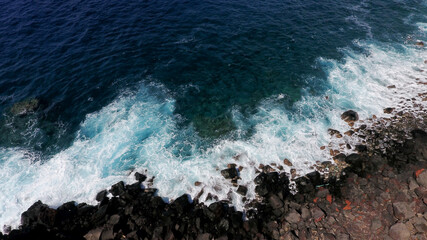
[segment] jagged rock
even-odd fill
[[[108,191],[114,196],[122,195],[125,191],[125,188],[124,183],[125,182],[121,181],[117,183],[113,185],[112,185],[111,189]]]
[[[358,113],[352,110],[347,110],[349,111],[345,111],[341,116],[341,119],[345,121],[346,122],[354,122],[359,120],[359,118]]]
[[[175,200],[171,205],[171,207],[177,210],[179,214],[181,214],[188,210],[192,205],[189,201],[189,195],[185,194],[183,194],[183,195],[176,199]]]
[[[103,190],[99,192],[96,196],[96,200],[99,202],[103,201],[106,197],[108,192],[105,190]]]
[[[397,223],[390,227],[389,234],[392,239],[397,240],[406,240],[410,238],[410,233],[405,224],[401,223]]]

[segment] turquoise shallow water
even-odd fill
[[[413,45],[418,40],[426,40],[426,1],[376,1],[304,1],[261,1],[253,3],[245,1],[128,1],[124,3],[108,3],[101,1],[79,1],[34,3],[25,1],[1,2],[0,23],[0,188],[4,194],[0,196],[0,224],[16,224],[22,211],[38,199],[55,206],[67,200],[92,201],[96,192],[119,180],[131,180],[128,174],[134,170],[147,170],[147,174],[156,176],[154,183],[166,197],[175,197],[186,191],[194,195],[201,189],[193,187],[194,181],[203,181],[206,194],[210,191],[222,198],[231,198],[237,207],[244,205],[223,180],[217,170],[238,159],[247,170],[242,173],[242,182],[249,185],[249,198],[254,197],[249,183],[254,175],[253,167],[261,163],[281,162],[288,157],[302,174],[311,163],[326,158],[317,148],[330,140],[325,131],[330,127],[340,128],[339,113],[348,108],[357,109],[363,117],[381,112],[382,108],[394,103],[393,96],[383,92],[389,84],[404,84],[415,76],[424,77],[417,69],[424,67],[425,51]],[[32,98],[40,99],[40,107],[33,113],[18,117],[10,113],[13,104]]]

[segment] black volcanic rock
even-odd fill
[[[113,185],[112,185],[111,189],[108,191],[114,196],[122,195],[125,191],[125,188],[124,183],[125,182],[121,181],[117,183]]]

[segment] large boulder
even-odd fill
[[[21,214],[21,222],[22,226],[27,227],[37,224],[40,224],[49,226],[53,226],[56,216],[56,210],[50,208],[45,204],[44,204],[40,201],[36,201],[28,210]]]

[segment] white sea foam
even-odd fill
[[[347,109],[355,109],[363,119],[373,115],[382,116],[384,107],[399,106],[401,99],[427,90],[425,85],[416,82],[427,81],[425,73],[427,56],[425,49],[409,45],[394,45],[360,41],[353,43],[365,50],[362,54],[347,48],[341,50],[346,57],[340,61],[319,58],[318,63],[327,73],[326,83],[330,86],[323,96],[312,96],[306,93],[289,111],[283,105],[284,94],[267,98],[259,105],[257,113],[248,119],[244,118],[237,108],[232,111],[233,119],[239,131],[245,131],[249,123],[255,125],[255,132],[250,139],[240,140],[224,139],[207,150],[198,149],[197,139],[191,126],[183,129],[177,127],[176,117],[173,113],[175,101],[165,95],[163,87],[142,83],[139,91],[123,94],[113,102],[97,112],[87,115],[73,144],[44,163],[38,162],[31,152],[17,148],[0,148],[0,224],[17,226],[21,215],[33,202],[40,200],[54,207],[64,202],[72,200],[94,203],[94,197],[97,192],[120,180],[132,182],[134,178],[128,173],[147,169],[148,175],[155,176],[154,187],[158,187],[160,195],[175,198],[186,192],[195,197],[204,187],[203,201],[209,192],[221,199],[230,199],[238,209],[244,208],[241,196],[235,193],[235,187],[221,176],[220,171],[230,162],[244,167],[240,174],[239,184],[248,186],[248,200],[255,197],[253,180],[256,175],[255,169],[258,165],[275,163],[283,166],[286,172],[291,168],[283,164],[283,158],[289,159],[300,174],[310,172],[309,167],[317,161],[327,160],[330,156],[319,148],[331,141],[326,129],[333,128],[344,132],[348,127],[340,118],[340,114]],[[201,186],[194,186],[195,181],[203,182]],[[396,89],[387,89],[388,85],[395,85]],[[421,30],[426,25],[419,24]]]

